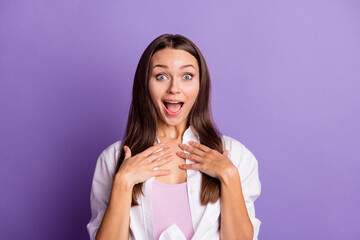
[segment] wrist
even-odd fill
[[[113,188],[124,190],[128,191],[132,191],[134,185],[130,180],[128,176],[123,173],[119,171],[115,176],[113,186]]]
[[[224,169],[221,173],[219,177],[220,182],[223,184],[228,184],[238,173],[238,172],[237,168],[233,165],[229,167]]]

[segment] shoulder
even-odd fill
[[[252,202],[258,197],[261,191],[261,183],[259,177],[259,171],[258,162],[253,153],[243,144],[239,141],[233,138],[223,135],[224,145],[226,150],[229,150],[229,158],[237,168],[239,172],[240,177],[242,186],[246,201],[250,198]]]
[[[115,170],[116,165],[118,157],[119,157],[122,140],[119,140],[113,143],[108,146],[103,150],[98,158],[97,163],[97,167],[99,167],[103,169],[105,168],[106,170],[110,172],[114,172]]]
[[[229,157],[237,168],[251,167],[249,166],[256,164],[257,166],[257,161],[254,155],[243,143],[236,139],[229,136],[223,135],[222,136],[222,137],[225,149],[229,151]]]

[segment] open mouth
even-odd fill
[[[184,105],[184,102],[180,101],[163,101],[164,106],[166,111],[169,115],[174,116],[179,114],[181,110],[183,105]]]

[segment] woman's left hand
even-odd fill
[[[181,152],[177,152],[178,156],[185,159],[189,159],[197,163],[179,165],[180,168],[185,169],[189,169],[198,170],[212,177],[217,178],[221,180],[222,176],[230,170],[234,169],[235,165],[232,162],[228,157],[228,150],[225,150],[222,154],[217,151],[197,142],[189,141],[190,146],[183,144],[179,144],[180,148],[190,153]]]

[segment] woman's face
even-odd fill
[[[190,111],[197,97],[199,90],[199,67],[196,58],[189,53],[183,50],[173,49],[166,48],[158,51],[151,57],[150,70],[149,89],[151,97],[157,111],[158,117],[158,121],[162,121],[168,125],[176,126],[186,121]]]

